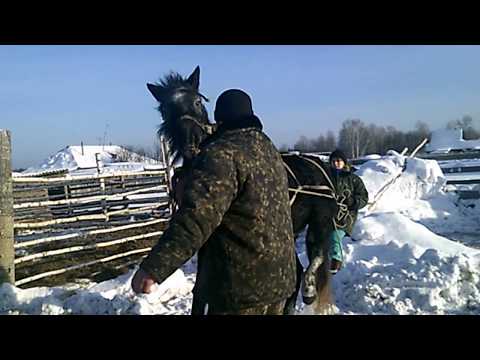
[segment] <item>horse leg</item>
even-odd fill
[[[295,236],[295,240],[297,240],[297,237],[306,226],[311,211],[311,207],[308,202],[308,198],[300,194],[296,199],[292,206],[291,211],[293,229]],[[295,251],[296,261],[296,284],[294,293],[288,298],[284,310],[284,315],[294,314],[296,302],[300,291],[303,275],[304,270],[303,266],[300,261],[297,251]]]
[[[305,242],[306,248],[309,261],[309,265],[306,270],[305,273],[303,285],[303,300],[305,304],[310,305],[314,302],[317,296],[317,273],[319,269],[322,265],[324,261],[319,245],[321,239],[316,234],[315,230],[317,230],[314,226],[314,222],[310,220]]]
[[[318,294],[318,298],[315,307],[315,312],[319,314],[326,314],[330,312],[334,303],[332,288],[332,275],[330,271],[330,243],[329,236],[333,230],[332,221],[329,219],[325,219],[325,224],[322,228],[322,237],[323,241],[321,245],[323,256],[325,260],[318,272],[317,290]]]
[[[328,259],[328,250],[324,252],[324,258],[325,260],[320,268],[317,273],[317,297],[316,301],[314,305],[314,309],[315,313],[320,314],[326,314],[330,312],[333,304],[334,304],[331,284],[332,276],[329,270],[330,268],[330,262]]]
[[[328,250],[329,251],[328,235],[330,227],[324,225],[332,222],[323,217],[316,217],[310,222],[306,242],[308,255],[310,264],[305,274],[303,297],[306,304],[313,304],[315,313],[324,313],[331,307],[333,300],[331,289],[331,276],[329,270]]]
[[[317,273],[319,269],[322,265],[324,261],[322,256],[315,256],[310,263],[305,274],[304,279],[303,294],[303,300],[305,304],[310,305],[314,302],[317,297]]]
[[[295,307],[298,296],[300,290],[302,279],[304,269],[299,259],[298,254],[297,252],[296,254],[296,287],[294,292],[287,300],[283,313],[285,315],[293,315],[295,312]]]

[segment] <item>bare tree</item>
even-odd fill
[[[375,153],[383,155],[389,150],[395,150],[399,152],[406,146],[412,149],[418,145],[425,137],[429,138],[431,133],[427,124],[421,121],[417,122],[415,129],[407,132],[401,131],[392,126],[378,126],[374,124],[366,124],[359,119],[348,119],[344,121],[336,139],[332,131],[328,131],[326,135],[320,134],[316,139],[309,139],[303,135],[295,144],[295,149],[304,152],[313,151],[324,152],[331,151],[338,146],[343,150],[349,158],[357,158],[364,155]]]
[[[336,139],[334,134],[330,129],[327,133],[325,140],[325,150],[323,151],[333,151],[336,147]]]
[[[144,162],[146,157],[152,157],[152,151],[146,148],[141,146],[125,145],[121,145],[121,150],[117,153],[116,162]]]
[[[359,119],[347,119],[342,123],[342,127],[339,133],[338,145],[346,152],[348,156],[352,158],[356,158],[365,154],[372,140],[373,139],[369,136],[369,132],[367,126]]]
[[[296,142],[293,149],[301,152],[309,152],[311,147],[310,145],[311,141],[305,136],[303,134],[297,142]]]
[[[315,139],[311,140],[311,147],[310,151],[315,152],[321,152],[326,151],[325,148],[325,136],[322,134],[321,134]]]
[[[450,121],[446,124],[448,129],[461,128],[463,131],[463,138],[466,140],[471,140],[480,138],[480,131],[479,126],[474,126],[476,125],[473,119],[470,115],[463,115],[462,119],[458,119]]]

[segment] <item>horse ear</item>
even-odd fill
[[[192,86],[194,89],[198,91],[199,87],[200,75],[200,69],[198,65],[193,72],[189,77],[187,80]]]
[[[163,87],[148,83],[147,84],[147,88],[158,102],[163,102],[164,98],[164,94]]]

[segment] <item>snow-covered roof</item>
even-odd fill
[[[109,167],[111,171],[128,170],[141,170],[138,168],[147,165],[153,165],[158,164],[158,161],[135,153],[116,145],[104,146],[88,145],[82,146],[68,146],[50,157],[38,166],[29,167],[21,175],[42,175],[48,172],[66,170],[70,172],[75,171],[79,171],[83,169],[96,169],[97,165],[96,156],[98,152],[100,161],[102,167]],[[127,158],[129,162],[118,162],[120,157]]]
[[[447,153],[452,150],[465,150],[480,149],[480,139],[476,140],[463,140],[463,131],[460,127],[455,129],[440,129],[432,132],[430,142],[426,145],[425,150],[426,152],[441,153]]]

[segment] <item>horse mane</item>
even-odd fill
[[[158,83],[155,83],[156,86],[160,86],[161,87],[166,91],[170,90],[174,90],[181,87],[189,88],[193,90],[195,90],[189,82],[185,79],[178,73],[173,71],[171,71],[171,72],[164,76],[163,80],[162,78]]]
[[[157,133],[159,137],[163,136],[167,142],[169,147],[170,155],[174,157],[174,162],[177,161],[182,143],[181,139],[183,135],[176,125],[173,120],[168,121],[168,120],[164,118],[164,121],[158,126]],[[161,113],[160,107],[158,109]]]

